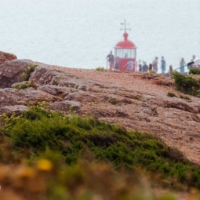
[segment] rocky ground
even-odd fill
[[[112,123],[116,123],[128,129],[132,129],[151,133],[161,139],[168,145],[179,150],[192,162],[196,164],[200,164],[200,141],[199,137],[200,131],[200,103],[199,98],[183,94],[174,89],[173,79],[152,74],[130,73],[115,71],[102,71],[70,68],[48,65],[28,60],[19,60],[12,54],[0,52],[0,114],[6,113],[9,115],[13,113],[21,113],[30,106],[40,103],[45,104],[50,110],[58,110],[62,112],[72,112],[87,116],[94,116],[98,119]],[[185,199],[187,194],[180,193],[180,199]],[[170,97],[167,95],[170,91],[176,97]]]
[[[52,110],[58,110],[65,112],[70,110],[83,115],[94,116],[102,120],[112,123],[116,123],[121,125],[128,129],[133,129],[151,133],[162,139],[167,144],[180,150],[192,163],[200,164],[200,142],[199,138],[200,130],[200,103],[199,98],[182,94],[177,91],[173,88],[173,80],[170,78],[146,74],[136,73],[130,73],[115,71],[102,71],[81,69],[77,69],[48,65],[27,60],[15,60],[7,61],[0,65],[0,99],[0,114],[5,113],[10,114],[13,112],[19,113],[24,111],[28,106],[43,102],[48,102],[48,108]],[[28,79],[29,67],[36,65],[33,73],[29,74]],[[28,88],[19,90],[19,85],[28,84]],[[174,93],[177,97],[167,97],[168,92]],[[184,97],[180,99],[180,94]],[[25,77],[28,82],[25,82]]]
[[[199,98],[185,95],[180,93],[173,88],[173,81],[171,78],[167,78],[145,74],[135,73],[135,74],[119,72],[100,72],[93,70],[81,70],[64,68],[63,71],[83,80],[86,87],[86,91],[78,91],[66,97],[70,100],[75,100],[81,102],[80,112],[87,114],[91,114],[103,120],[113,123],[117,123],[129,129],[134,129],[152,133],[165,141],[165,143],[172,147],[178,148],[192,162],[200,164],[200,142],[199,138],[200,130],[200,103]],[[168,92],[174,93],[177,97],[167,97]],[[180,98],[181,95],[187,98],[185,99]]]

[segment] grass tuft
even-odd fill
[[[167,95],[169,97],[177,97],[176,94],[172,93],[173,92],[168,92]]]
[[[119,102],[116,98],[110,97],[108,100],[108,102],[115,105],[116,104]]]
[[[95,69],[97,70],[96,71],[102,72],[107,71],[103,68],[105,67],[99,67]]]
[[[32,65],[28,66],[28,67],[22,75],[22,76],[26,82],[27,81],[28,81],[31,75],[31,74],[35,69],[38,65]]]

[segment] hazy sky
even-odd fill
[[[174,66],[178,65],[181,57],[184,57],[188,62],[194,54],[199,57],[200,36],[199,38],[200,26],[199,20],[200,14],[200,0],[114,0],[64,0],[5,0],[7,1],[0,0],[1,4],[0,9],[0,25],[1,35],[0,40],[1,48],[0,50],[14,53],[20,58],[28,58],[37,61],[71,67],[94,68],[101,66],[105,66],[105,58],[108,53],[122,37],[123,32],[120,29],[120,23],[125,19],[129,22],[130,26],[129,37],[137,46],[137,58],[149,62],[151,62],[155,56],[165,56],[168,65],[173,64]]]

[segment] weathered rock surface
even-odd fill
[[[36,90],[30,88],[23,90],[19,90],[10,88],[0,89],[0,108],[7,106],[22,105],[34,105],[44,101],[49,102],[53,102],[58,100],[62,100],[58,97],[54,96],[42,91]]]
[[[23,73],[27,70],[28,66],[35,64],[32,61],[28,60],[13,60],[11,61],[7,61],[3,63],[5,64],[0,65],[0,87],[2,88],[11,87],[12,84],[18,82],[24,81]]]
[[[0,51],[0,65],[4,63],[6,61],[8,61],[13,60],[18,58],[13,54]]]
[[[53,110],[64,111],[64,112],[69,111],[76,111],[76,112],[80,110],[80,106],[81,106],[80,102],[75,101],[71,101],[66,100],[62,101],[56,102],[50,104],[49,108]]]
[[[8,106],[0,107],[0,112],[1,114],[6,113],[4,114],[10,115],[15,113],[17,115],[21,114],[28,109],[28,107],[23,105],[16,105],[12,106]]]
[[[178,98],[182,94],[173,89],[172,85],[174,81],[170,78],[166,78],[158,76],[152,76],[147,74],[133,73],[100,72],[93,70],[87,70],[64,68],[56,66],[51,66],[40,63],[35,63],[39,65],[31,75],[29,80],[38,85],[35,87],[30,87],[24,90],[19,90],[11,88],[7,88],[0,90],[0,113],[6,112],[8,113],[17,111],[17,106],[21,112],[27,106],[36,104],[44,101],[49,103],[48,106],[50,110],[59,110],[63,112],[72,111],[85,115],[93,115],[101,120],[113,123],[117,123],[128,129],[133,129],[148,132],[153,134],[165,141],[169,146],[177,148],[186,155],[188,159],[195,163],[200,164],[200,153],[199,149],[200,143],[200,100],[196,97],[188,96],[189,100]],[[0,87],[10,87],[11,83],[21,82],[20,75],[30,64],[36,64],[31,61],[25,61],[24,67],[21,66],[22,61],[16,60],[7,62],[0,66]],[[172,98],[167,96],[168,91],[175,93],[177,97]],[[9,73],[8,68],[12,69],[15,73]],[[7,75],[2,77],[2,73]],[[20,64],[12,64],[16,62]],[[21,67],[21,70],[17,69]]]
[[[67,87],[73,89],[78,89],[87,90],[89,86],[93,86],[95,83],[96,82],[85,80],[87,79],[81,79],[74,75],[63,71],[64,67],[62,70],[62,68],[58,69],[52,66],[48,66],[44,64],[40,64],[31,75],[30,79],[34,81],[34,83],[41,85],[47,85],[45,84],[51,85],[55,85],[63,87]],[[87,86],[83,84],[86,82],[87,84]]]
[[[53,85],[46,84],[48,85],[43,85],[38,88],[38,90],[40,90],[52,95],[62,97],[60,98],[65,98],[70,92],[71,94],[71,88],[64,87]]]

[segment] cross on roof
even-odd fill
[[[129,25],[128,22],[127,24],[125,19],[123,23],[120,24],[124,26],[125,27],[120,29],[120,30],[124,30],[126,33],[126,30],[132,30],[129,28],[127,28],[127,25]]]

